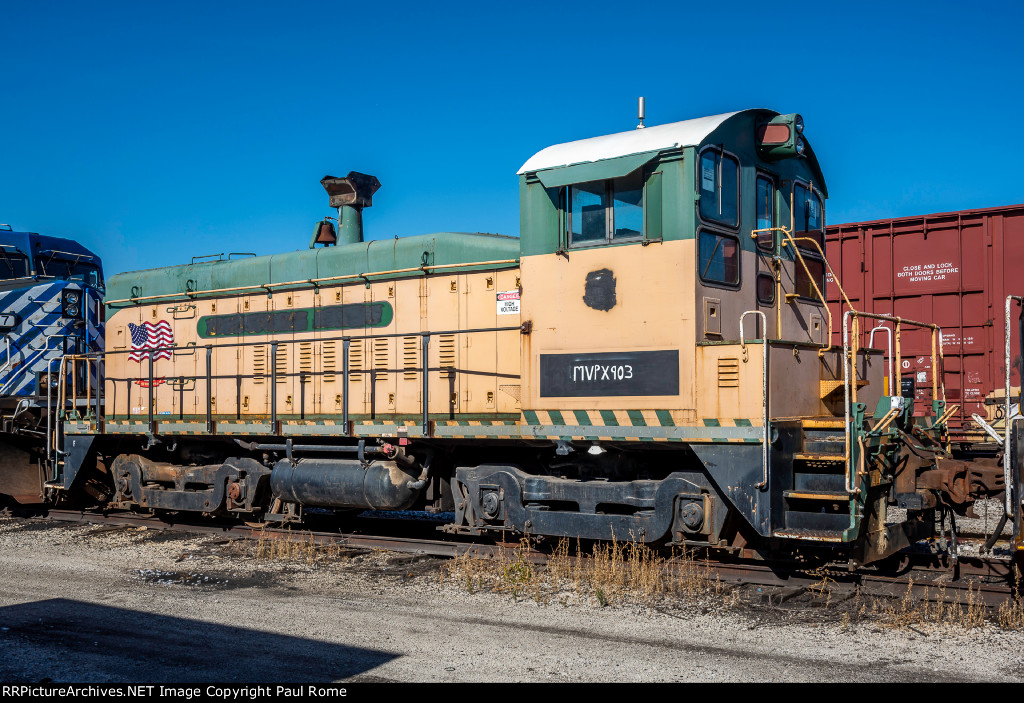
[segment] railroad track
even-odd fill
[[[758,588],[767,602],[780,603],[809,590],[828,590],[834,599],[860,594],[873,596],[902,597],[909,593],[920,599],[964,602],[968,591],[975,602],[996,608],[1011,598],[1017,587],[1015,566],[1010,560],[966,555],[954,561],[943,551],[918,544],[916,549],[906,554],[905,563],[896,573],[883,573],[867,567],[852,572],[841,566],[813,569],[759,563],[700,560],[687,561],[711,572],[711,576],[724,583]],[[282,539],[322,545],[334,544],[351,548],[388,551],[448,558],[463,556],[498,559],[513,553],[536,564],[545,564],[549,555],[541,549],[524,549],[520,543],[480,543],[456,537],[432,538],[401,533],[423,530],[423,524],[410,520],[363,519],[360,530],[347,531],[287,528],[259,525],[178,520],[165,516],[146,516],[125,512],[96,513],[83,511],[52,509],[30,518],[74,523],[145,528],[194,534],[217,535],[232,539]],[[361,531],[369,527],[389,534],[371,534]]]

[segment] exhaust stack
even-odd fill
[[[338,209],[338,230],[336,244],[342,244],[363,242],[362,208],[372,206],[372,196],[382,185],[376,177],[352,171],[344,178],[326,176],[320,181],[329,197],[329,206]]]

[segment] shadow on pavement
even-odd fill
[[[0,680],[7,682],[34,682],[46,678],[56,681],[85,682],[232,682],[251,683],[280,681],[297,682],[322,682],[357,676],[396,658],[398,654],[329,643],[301,637],[264,631],[268,629],[286,629],[288,623],[275,621],[270,612],[262,623],[247,623],[264,629],[216,624],[65,599],[50,599],[0,608]]]

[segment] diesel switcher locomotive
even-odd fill
[[[941,330],[927,322],[860,313],[847,304],[836,319],[825,303],[825,179],[798,115],[751,109],[554,145],[532,156],[519,171],[521,236],[448,232],[366,242],[361,217],[381,183],[358,172],[321,180],[337,216],[318,221],[307,249],[268,256],[229,257],[115,275],[106,287],[106,350],[65,349],[58,381],[62,417],[52,430],[47,499],[87,500],[115,509],[200,513],[284,524],[316,510],[423,510],[452,516],[441,529],[457,534],[618,539],[697,547],[756,557],[818,553],[860,564],[880,559],[933,532],[936,516],[970,509],[970,464],[951,459],[944,424],[950,416],[938,373],[927,412],[883,387],[884,370],[901,352],[864,348],[876,318],[932,335],[934,368],[941,368]],[[887,519],[893,506],[904,508],[906,519]],[[103,365],[102,386],[86,383]]]

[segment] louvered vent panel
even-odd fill
[[[739,386],[739,362],[738,358],[720,358],[718,361],[718,384],[720,388],[730,388]]]
[[[288,372],[288,363],[287,359],[288,353],[288,347],[284,345],[279,345],[276,354],[276,364],[277,384],[285,383],[288,379],[286,375]]]
[[[440,335],[439,340],[439,345],[440,367],[445,368],[455,368],[456,364],[456,344],[455,335],[450,334],[446,335]],[[451,372],[442,372],[441,378],[450,378],[452,374]]]
[[[418,337],[403,337],[403,377],[408,380],[416,380],[419,376],[421,339]]]
[[[363,368],[363,359],[364,353],[362,340],[351,343],[349,350],[349,364],[350,380],[353,382],[362,382],[362,376],[361,372]]]
[[[326,383],[331,383],[335,381],[335,375],[333,372],[337,367],[337,356],[336,343],[333,341],[322,342],[322,361],[323,381]]]
[[[253,379],[255,384],[263,384],[267,369],[267,349],[266,345],[257,345],[252,347],[253,363]]]
[[[382,338],[373,340],[374,369],[378,371],[376,378],[377,382],[385,382],[388,378],[387,370],[390,366],[390,338]]]
[[[313,342],[301,342],[299,345],[299,371],[307,374],[312,373],[313,367]]]

